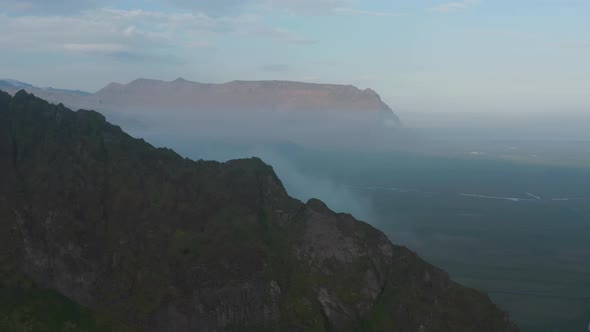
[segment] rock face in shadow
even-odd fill
[[[80,305],[91,309],[96,320],[96,330],[181,331],[272,330],[287,331],[516,331],[516,327],[485,295],[454,283],[446,273],[426,263],[406,248],[391,244],[383,233],[347,214],[334,213],[320,201],[301,202],[289,197],[272,168],[256,158],[230,161],[226,163],[188,160],[167,149],[157,149],[142,140],[134,139],[93,111],[72,112],[61,105],[53,105],[21,90],[13,97],[0,91],[0,287],[22,287],[21,283],[12,283],[9,276],[22,275],[38,287],[53,289]]]

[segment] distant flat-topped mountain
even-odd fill
[[[104,106],[142,107],[157,108],[167,107],[214,110],[258,110],[281,111],[352,111],[375,112],[391,112],[390,107],[384,103],[376,92],[370,89],[361,90],[350,85],[319,84],[283,81],[234,81],[222,84],[206,84],[188,81],[180,78],[170,82],[155,80],[139,79],[124,85],[115,83],[110,84],[95,94]]]
[[[150,79],[138,79],[126,84],[112,83],[95,93],[88,93],[77,90],[66,90],[50,88],[41,88],[15,80],[0,80],[0,88],[12,94],[23,89],[51,102],[64,104],[68,107],[105,110],[148,109],[188,109],[198,111],[214,111],[218,110],[237,111],[317,111],[383,113],[391,116],[398,122],[390,107],[384,103],[376,92],[370,89],[362,90],[351,85],[321,84],[285,81],[236,81],[220,84],[210,84],[194,82],[180,78],[170,82]]]
[[[72,109],[88,109],[100,111],[111,121],[132,132],[146,136],[147,131],[166,133],[186,137],[195,136],[242,142],[291,142],[305,146],[374,149],[386,148],[396,139],[392,137],[398,131],[390,130],[401,126],[401,122],[388,105],[384,103],[376,92],[370,89],[362,90],[351,85],[320,84],[284,81],[236,81],[220,84],[209,84],[188,81],[180,78],[173,81],[138,79],[126,84],[112,83],[92,94],[80,91],[37,87],[30,84],[12,80],[0,81],[2,89],[13,95],[21,89],[53,103],[61,103]]]

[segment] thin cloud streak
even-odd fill
[[[432,11],[440,13],[448,13],[457,11],[464,10],[475,5],[479,3],[479,0],[463,0],[465,1],[452,2],[444,4],[429,8],[430,11]]]
[[[571,48],[586,49],[586,48],[590,49],[590,41],[566,41],[559,43],[560,44],[558,45],[564,48]]]
[[[317,39],[308,38],[297,35],[290,32],[290,31],[279,28],[259,27],[249,31],[245,34],[268,38],[275,41],[288,44],[297,44],[304,45],[315,44],[319,42]]]
[[[64,49],[67,51],[85,53],[109,53],[122,52],[128,49],[124,44],[98,43],[69,43],[63,45]]]
[[[317,40],[300,36],[288,30],[267,26],[257,15],[244,15],[229,17],[212,17],[204,13],[147,11],[142,9],[128,10],[108,8],[82,12],[74,15],[12,16],[0,13],[0,30],[12,32],[0,37],[0,47],[8,49],[17,49],[21,52],[29,53],[48,52],[75,53],[83,55],[113,55],[114,59],[129,58],[129,54],[146,59],[160,59],[168,53],[172,55],[182,50],[200,48],[211,48],[214,41],[225,35],[243,35],[246,30],[246,35],[266,39],[272,42],[292,44],[315,44]]]
[[[262,66],[261,65],[260,69],[266,72],[285,72],[290,70],[291,69],[289,65],[287,64],[267,64]]]
[[[357,15],[364,16],[385,17],[399,17],[407,15],[403,13],[387,12],[374,11],[360,10],[349,8],[335,8],[337,9],[333,9],[333,12],[337,14],[346,15]]]
[[[29,14],[67,15],[86,10],[99,8],[110,5],[114,1],[110,0],[28,0],[0,0],[0,12],[5,11],[22,14]]]
[[[310,15],[329,14],[333,9],[350,5],[352,0],[217,0],[213,1],[209,0],[160,0],[160,2],[173,5],[179,8],[187,9],[199,12],[203,12],[214,15],[235,14],[237,13],[261,10],[266,11],[286,11],[293,14],[300,15]]]

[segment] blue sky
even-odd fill
[[[0,0],[0,47],[2,54],[0,77],[13,78],[39,85],[94,91],[113,81],[124,83],[139,77],[173,80],[178,77],[201,82],[223,82],[236,79],[249,80],[274,79],[351,84],[376,89],[393,108],[411,111],[530,112],[585,111],[590,109],[590,1],[582,0],[404,0],[148,0],[144,1],[74,0]]]

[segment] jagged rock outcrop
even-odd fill
[[[392,245],[383,233],[347,214],[334,213],[318,199],[303,203],[289,197],[272,168],[256,158],[221,163],[188,160],[167,149],[157,149],[142,140],[134,139],[93,111],[72,112],[61,105],[52,105],[21,90],[13,97],[0,91],[0,285],[2,289],[52,289],[93,311],[85,321],[65,315],[61,321],[51,321],[60,329],[166,331],[224,331],[228,330],[329,331],[517,331],[506,315],[495,307],[485,295],[454,283],[446,273],[426,263],[406,248]],[[14,312],[20,308],[14,304],[0,314],[0,327],[12,327],[30,323]],[[26,314],[26,318],[42,325],[45,318]]]

